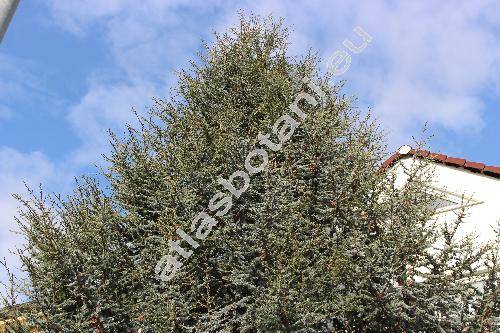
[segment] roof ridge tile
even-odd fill
[[[409,148],[409,146],[402,146],[400,150],[389,157],[381,166],[382,169],[386,169],[402,158],[408,156],[412,156],[431,160],[431,161],[459,168],[463,168],[472,172],[479,173],[497,178],[500,178],[500,166],[493,166],[485,165],[484,163],[469,161],[463,158],[451,157],[444,154],[431,152],[427,150]]]

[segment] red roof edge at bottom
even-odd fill
[[[443,154],[430,152],[426,150],[414,149],[408,146],[402,146],[399,150],[391,156],[381,165],[381,169],[385,169],[391,166],[396,162],[404,157],[413,156],[430,160],[434,162],[468,170],[472,172],[478,173],[497,178],[500,178],[500,166],[490,166],[483,163],[473,162],[462,158],[450,157]]]

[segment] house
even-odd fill
[[[425,150],[413,149],[409,146],[402,146],[399,150],[383,163],[382,168],[394,173],[397,186],[402,186],[408,177],[408,172],[415,163],[424,163],[426,168],[430,168],[432,173],[432,179],[429,190],[430,194],[435,194],[436,219],[443,221],[450,221],[456,218],[457,214],[462,208],[466,208],[467,215],[462,226],[458,231],[459,237],[472,232],[477,236],[476,240],[478,244],[499,239],[498,229],[500,218],[500,166],[489,166],[482,163],[474,162],[461,158],[452,157],[437,153],[433,153]]]

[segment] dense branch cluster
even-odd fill
[[[412,169],[409,183],[397,189],[392,178],[376,170],[385,153],[384,136],[377,123],[357,110],[352,99],[341,94],[341,86],[329,84],[329,78],[319,74],[316,56],[310,54],[298,59],[287,56],[288,32],[279,21],[249,17],[207,46],[188,71],[180,71],[176,93],[168,100],[159,99],[136,128],[130,127],[126,135],[113,135],[109,167],[105,173],[109,189],[88,177],[79,182],[72,197],[62,198],[35,193],[29,198],[19,198],[24,206],[18,218],[27,242],[21,255],[30,283],[28,292],[31,308],[23,314],[47,332],[125,332],[140,328],[145,332],[424,332],[492,331],[493,319],[499,315],[496,249],[476,249],[471,239],[460,240],[453,236],[464,217],[459,216],[453,225],[434,225],[425,190],[427,175]],[[303,91],[312,93],[307,85],[296,85],[290,73],[310,78],[327,94],[315,107],[305,102],[299,106],[308,115],[281,150],[269,155],[268,168],[252,176],[250,186],[240,198],[233,198],[232,205],[172,280],[164,283],[154,272],[158,259],[171,252],[168,241],[178,239],[177,228],[189,230],[193,217],[205,210],[212,196],[223,189],[217,180],[243,168],[246,154],[259,146],[259,133],[270,133],[275,120],[284,114],[296,95]],[[493,265],[482,288],[467,281],[480,259]],[[445,245],[429,254],[429,249],[440,239]]]

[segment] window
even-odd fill
[[[432,202],[430,206],[431,206],[431,208],[438,210],[448,207],[457,205],[459,203],[440,197],[435,197]]]
[[[475,205],[482,203],[464,195],[458,195],[447,191],[442,189],[431,187],[427,193],[429,195],[431,203],[430,204],[430,208],[436,210],[436,213],[441,213]]]

